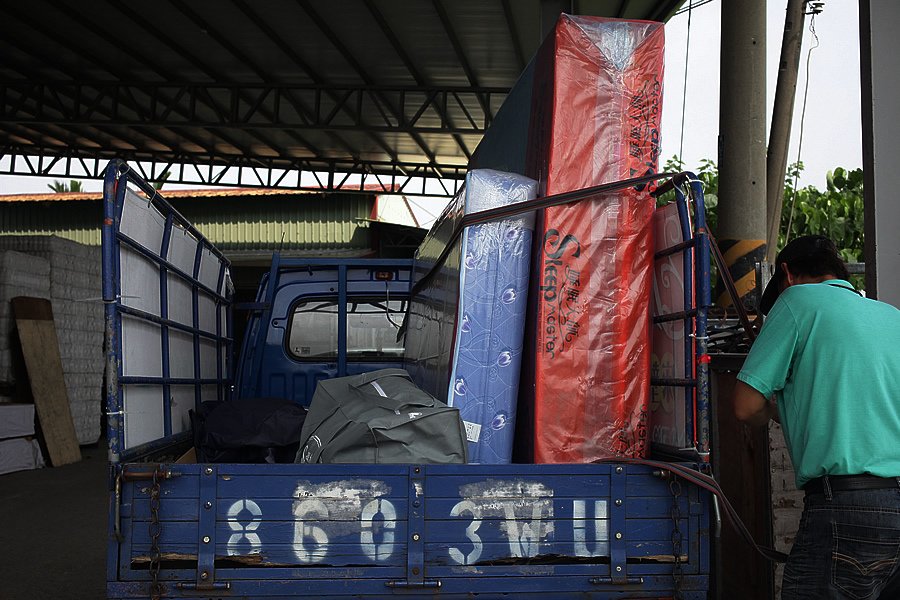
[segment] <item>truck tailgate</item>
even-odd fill
[[[659,597],[673,586],[674,548],[678,547],[680,585],[686,599],[707,589],[708,555],[707,499],[695,486],[672,485],[647,466],[606,464],[588,465],[431,466],[351,465],[222,465],[165,465],[158,479],[158,520],[152,515],[153,465],[130,465],[125,469],[121,502],[118,583],[110,585],[110,597],[146,597],[151,575],[149,567],[155,549],[161,558],[158,579],[168,597],[196,597],[200,589],[219,595],[266,597],[341,595],[367,598],[409,594],[411,590],[447,597],[487,594],[552,594],[553,598],[615,595],[628,591],[628,597]]]

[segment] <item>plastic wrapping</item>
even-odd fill
[[[521,366],[534,219],[531,213],[465,228],[435,277],[413,295],[407,327],[406,349],[409,370],[416,382],[438,398],[459,409],[467,433],[469,462],[489,464],[510,462],[515,428],[515,412]],[[459,220],[463,215],[529,200],[536,196],[537,183],[526,177],[488,170],[469,171],[464,189],[447,208],[419,249],[416,262],[414,288],[440,256]]]
[[[441,401],[446,402],[456,323],[456,310],[459,288],[460,254],[461,247],[459,243],[453,244],[447,257],[435,268],[444,250],[451,244],[454,232],[463,216],[466,188],[462,188],[456,197],[448,204],[416,251],[411,283],[412,293],[404,326],[404,365],[416,385]]]
[[[650,391],[650,330],[649,305],[652,282],[652,219],[654,204],[644,189],[629,190],[543,211],[537,230],[541,237],[536,257],[539,285],[535,310],[535,347],[533,368],[534,462],[585,462],[618,456],[645,456],[648,448],[647,422]],[[540,179],[545,195],[549,195],[657,172],[663,68],[663,28],[661,23],[617,20],[562,15],[555,29],[542,46],[535,61],[526,174]]]

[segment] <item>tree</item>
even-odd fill
[[[70,180],[68,183],[54,180],[53,184],[48,184],[48,187],[53,191],[57,193],[74,192],[82,192],[82,186],[80,181],[74,180]]]
[[[861,262],[863,256],[864,234],[863,191],[863,169],[847,170],[839,166],[826,174],[826,188],[823,192],[811,185],[795,189],[795,182],[804,169],[802,161],[789,166],[786,176],[778,247],[783,247],[787,241],[803,235],[817,234],[826,236],[834,240],[845,262]],[[696,174],[703,183],[707,212],[707,223],[715,236],[717,232],[718,176],[717,164],[707,159],[702,161]],[[665,165],[666,172],[684,171],[684,162],[673,156]],[[863,277],[853,276],[853,283],[859,288],[863,288]]]
[[[820,191],[811,185],[794,190],[792,179],[803,170],[802,162],[790,166],[786,183],[779,239],[779,248],[786,244],[785,233],[792,239],[800,235],[813,234],[823,235],[833,240],[840,251],[845,262],[861,262],[863,257],[864,231],[863,174],[862,169],[847,170],[839,166],[826,174],[826,191]]]
[[[718,180],[718,172],[717,165],[711,159],[702,159],[699,167],[694,173],[703,184],[704,196],[704,204],[706,208],[706,213],[707,224],[714,235],[717,231]],[[685,164],[676,155],[666,161],[664,172],[673,173],[685,171]],[[674,191],[660,197],[658,204],[664,204],[674,200]]]

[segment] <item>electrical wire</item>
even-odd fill
[[[686,100],[688,80],[688,75],[689,57],[692,9],[694,5],[691,3],[687,8],[688,13],[684,70],[683,91],[682,102],[681,126],[679,147],[678,160],[683,162],[683,145],[685,125],[686,104]]]
[[[686,12],[690,12],[693,8],[697,8],[704,5],[712,2],[714,0],[699,0],[701,1],[691,3],[687,6],[675,12],[673,16],[677,16]]]
[[[678,160],[683,162],[683,146],[686,116],[686,100],[688,85],[688,71],[689,61],[690,39],[692,20],[692,13],[693,9],[710,3],[714,0],[702,0],[690,3],[685,7],[676,12],[673,17],[687,12],[688,16],[686,38],[685,58],[684,65],[684,75],[682,101],[682,109],[680,135],[679,145]]]
[[[799,177],[799,167],[803,140],[804,127],[808,96],[810,73],[810,66],[812,51],[819,46],[819,39],[816,32],[815,25],[815,20],[818,12],[812,12],[810,20],[809,30],[814,40],[814,44],[808,50],[806,65],[806,78],[804,86],[804,92],[799,131],[797,154],[795,165],[789,216],[788,224],[785,233],[785,244],[790,241],[791,230],[794,213],[797,194],[797,188]]]

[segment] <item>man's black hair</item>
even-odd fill
[[[779,296],[786,277],[781,265],[786,263],[792,275],[799,276],[819,277],[829,275],[845,280],[849,279],[848,269],[841,258],[833,241],[825,236],[817,235],[808,235],[796,238],[788,243],[777,255],[775,265],[775,269],[772,277],[762,294],[759,307],[762,314],[767,314]]]
[[[850,277],[849,272],[844,262],[837,253],[829,239],[828,241],[832,246],[831,250],[824,248],[817,250],[812,254],[783,261],[787,264],[791,273],[796,276],[803,276],[818,277],[828,275],[832,275],[840,279],[846,280]]]

